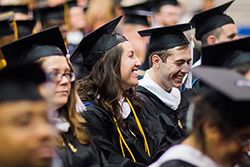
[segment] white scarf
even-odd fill
[[[173,86],[170,93],[166,91],[156,83],[154,82],[148,73],[148,70],[147,70],[144,75],[143,79],[139,80],[139,85],[142,86],[155,95],[167,106],[174,110],[176,110],[178,107],[180,103],[181,99],[181,94],[179,89],[174,87]]]
[[[59,117],[59,115],[58,111],[54,111],[54,115],[52,119],[52,122],[53,120],[56,128],[57,129],[62,132],[68,132],[68,130],[70,126],[70,125],[65,118]]]
[[[150,167],[158,167],[160,166],[167,161],[174,160],[181,160],[197,166],[202,167],[223,167],[219,165],[210,158],[202,153],[202,152],[190,146],[182,144],[180,144],[172,147],[168,150],[154,163],[149,166]]]
[[[121,115],[122,113],[123,119],[126,119],[129,115],[131,113],[131,109],[128,103],[129,102],[126,102],[124,97],[122,97],[119,101],[120,107],[121,105],[120,110]]]

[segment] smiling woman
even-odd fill
[[[138,76],[136,73],[141,63],[136,56],[133,48],[129,41],[123,36],[113,31],[121,19],[121,16],[109,22],[103,26],[91,33],[82,40],[78,47],[72,55],[72,61],[76,60],[79,56],[83,56],[83,65],[87,67],[90,73],[87,77],[80,80],[78,87],[78,92],[82,101],[87,105],[87,111],[83,112],[82,114],[86,120],[89,134],[95,138],[93,140],[103,152],[110,166],[124,167],[127,166],[146,166],[151,163],[154,158],[160,155],[158,149],[163,147],[158,145],[163,143],[163,140],[159,139],[157,135],[164,134],[157,121],[153,120],[153,116],[144,114],[140,105],[140,99],[135,94],[134,88],[138,83]]]

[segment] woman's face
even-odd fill
[[[138,83],[138,75],[135,73],[138,71],[138,67],[142,66],[141,65],[141,63],[139,60],[136,56],[133,48],[131,44],[127,41],[124,42],[119,44],[123,48],[123,52],[121,58],[121,62],[120,69],[122,86],[124,90],[132,87],[137,85]]]
[[[66,58],[63,56],[49,56],[42,64],[42,68],[44,69],[46,73],[52,74],[57,76],[55,80],[53,80],[55,84],[56,85],[54,90],[53,93],[51,101],[53,108],[57,109],[61,107],[67,103],[71,88],[71,82],[69,78],[63,74],[71,72],[70,67],[67,62]]]
[[[219,164],[230,167],[231,166],[233,166],[240,161],[244,154],[245,153],[249,151],[249,147],[250,131],[250,126],[249,126],[245,128],[240,129],[242,130],[237,130],[233,136],[232,134],[229,138],[225,138],[227,139],[220,138],[215,146],[214,145],[214,150],[212,154],[214,154],[213,157]]]

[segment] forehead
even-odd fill
[[[21,100],[19,101],[12,101],[8,102],[0,103],[0,121],[4,121],[5,119],[13,117],[18,115],[23,114],[27,112],[31,112],[38,113],[47,111],[47,106],[45,102],[41,100],[37,101],[25,100]]]
[[[130,42],[126,41],[123,42],[118,45],[121,45],[122,49],[123,47],[123,52],[135,51],[134,50],[134,49]]]
[[[228,33],[235,32],[236,34],[237,30],[236,25],[234,24],[225,24],[227,25],[223,25],[222,28],[224,31],[222,32]]]
[[[54,56],[48,56],[42,64],[42,66],[44,69],[44,70],[56,68],[57,69],[70,69],[70,67],[67,61],[66,57],[62,56],[52,55]]]
[[[177,48],[173,48],[172,50],[172,54],[167,58],[167,60],[171,60],[176,61],[183,59],[183,60],[187,60],[191,59],[191,57],[190,46],[187,47],[183,49],[179,50]]]
[[[178,12],[179,10],[179,6],[169,5],[165,5],[160,8],[160,12],[175,12],[173,11]]]

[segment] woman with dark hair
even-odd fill
[[[68,56],[63,39],[58,27],[52,28],[27,37],[14,42],[1,48],[7,62],[7,68],[10,66],[17,66],[16,61],[21,64],[32,63],[38,63],[50,78],[51,82],[43,86],[50,87],[51,92],[40,92],[43,96],[47,97],[50,110],[54,111],[56,119],[54,117],[55,125],[59,131],[59,135],[57,135],[57,144],[58,148],[57,151],[62,160],[65,167],[84,166],[93,167],[100,166],[104,166],[101,158],[101,154],[94,145],[91,144],[91,138],[86,134],[86,129],[83,125],[85,122],[84,118],[77,112],[77,104],[76,81],[74,70],[68,58]],[[23,56],[16,55],[16,53],[19,53]]]
[[[138,76],[136,72],[141,63],[135,54],[132,46],[123,35],[112,33],[122,16],[120,16],[101,27],[85,37],[78,47],[72,55],[72,62],[80,55],[84,58],[83,65],[91,72],[87,77],[79,81],[78,90],[79,95],[87,107],[87,111],[82,113],[87,122],[86,124],[89,133],[93,138],[94,143],[99,147],[104,154],[110,166],[122,167],[127,166],[145,166],[151,163],[154,158],[160,154],[161,147],[159,143],[162,143],[164,132],[156,120],[152,121],[153,117],[142,112],[139,97],[135,96],[135,92],[133,88],[138,84]],[[158,137],[158,135],[162,135],[161,141]]]
[[[191,104],[188,116],[188,122],[187,126],[191,132],[189,136],[180,144],[173,147],[166,151],[158,161],[150,166],[151,167],[209,167],[207,166],[216,167],[232,167],[241,160],[243,156],[250,148],[250,120],[249,118],[250,114],[249,110],[250,104],[250,92],[249,81],[248,81],[234,71],[230,71],[226,69],[220,69],[212,67],[199,67],[193,70],[194,74],[200,77],[201,81],[204,85],[201,90],[201,95],[195,98]]]

